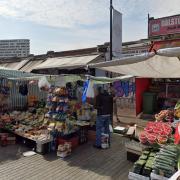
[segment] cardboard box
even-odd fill
[[[96,139],[96,131],[92,130],[88,130],[88,140],[93,141],[97,140]]]
[[[74,148],[78,147],[79,143],[79,138],[80,137],[77,136],[73,137],[69,139],[64,139],[61,137],[57,138],[57,145],[63,144],[67,142],[70,142],[72,145],[72,149],[76,149]]]

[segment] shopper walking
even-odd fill
[[[107,134],[110,136],[110,132],[109,127],[111,118],[113,102],[113,98],[112,96],[107,93],[109,92],[103,91],[103,90],[100,86],[98,89],[98,95],[96,97],[96,104],[95,104],[97,111],[96,129],[96,141],[94,147],[99,148],[101,148],[101,139],[102,133]],[[110,138],[109,139],[109,145],[110,143]]]

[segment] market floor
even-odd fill
[[[126,160],[126,153],[124,143],[129,140],[114,134],[112,140],[111,148],[106,150],[102,150],[96,149],[92,147],[92,142],[82,145],[72,152],[72,155],[67,158],[63,159],[58,158],[55,154],[50,154],[43,156],[38,154],[30,157],[22,157],[22,152],[27,151],[27,148],[19,145],[12,145],[7,147],[1,148],[0,146],[0,180],[89,180],[124,180],[128,179],[128,170],[132,167],[132,163]]]

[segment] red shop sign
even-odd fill
[[[180,33],[180,15],[177,15],[173,16],[167,17],[155,19],[151,18],[149,20],[149,26],[148,24],[149,32],[149,37],[157,36],[162,35],[175,34]]]

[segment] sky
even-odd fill
[[[109,41],[109,0],[0,0],[0,39],[30,39],[31,54],[41,54],[51,50],[56,51],[70,50],[74,49],[92,47],[102,44]],[[113,7],[123,14],[122,32],[123,42],[137,40],[147,38],[147,18],[149,13],[151,17],[157,18],[171,15],[180,14],[180,0],[113,0]]]

